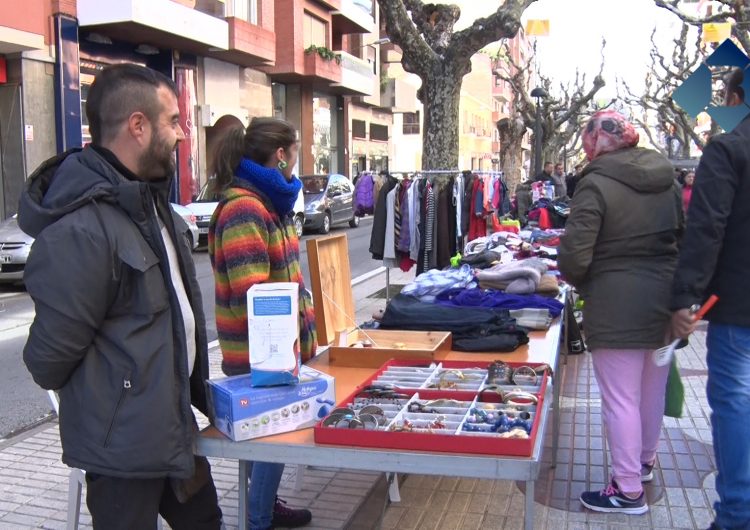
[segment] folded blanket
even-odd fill
[[[528,294],[536,292],[540,281],[543,274],[547,273],[547,266],[541,260],[534,258],[518,261],[507,264],[498,265],[477,273],[477,280],[482,288],[489,288],[503,290],[509,293],[516,294]]]
[[[558,281],[556,276],[551,274],[544,274],[541,279],[537,288],[537,293],[545,296],[549,296],[556,297],[559,293],[559,286]]]

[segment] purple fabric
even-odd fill
[[[553,318],[559,317],[564,307],[561,302],[551,298],[537,295],[515,295],[493,290],[455,288],[444,292],[436,296],[436,303],[449,307],[480,307],[513,310],[528,308],[547,309]]]
[[[407,196],[411,181],[404,181],[402,184],[400,205],[401,215],[401,227],[398,241],[396,242],[397,250],[407,254],[410,252],[410,244],[411,240],[410,235],[410,224],[411,220],[409,216],[409,210]]]
[[[374,210],[374,180],[371,172],[363,172],[360,176],[355,187],[354,196],[354,203],[355,215],[362,217],[366,214],[373,214]]]

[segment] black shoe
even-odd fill
[[[645,499],[645,495],[642,491],[638,498],[632,499],[625,496],[613,480],[606,488],[600,491],[591,491],[583,492],[580,497],[581,503],[587,508],[596,512],[611,513],[622,513],[630,515],[637,515],[646,513],[649,509]]]
[[[300,527],[306,525],[311,521],[312,515],[310,511],[306,509],[293,509],[286,506],[286,501],[283,500],[277,497],[274,509],[272,523],[272,527],[293,528]]]

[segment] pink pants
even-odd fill
[[[670,366],[657,367],[652,360],[652,350],[623,350],[599,349],[592,351],[593,366],[602,401],[602,415],[611,456],[612,474],[622,492],[642,492],[640,476],[642,463],[651,463],[655,460],[664,411],[666,384]]]

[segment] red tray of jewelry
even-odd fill
[[[458,361],[431,362],[422,360],[391,360],[385,364],[314,427],[315,443],[381,448],[514,456],[531,456],[535,442],[546,388],[551,373],[547,365],[494,362],[477,363]]]

